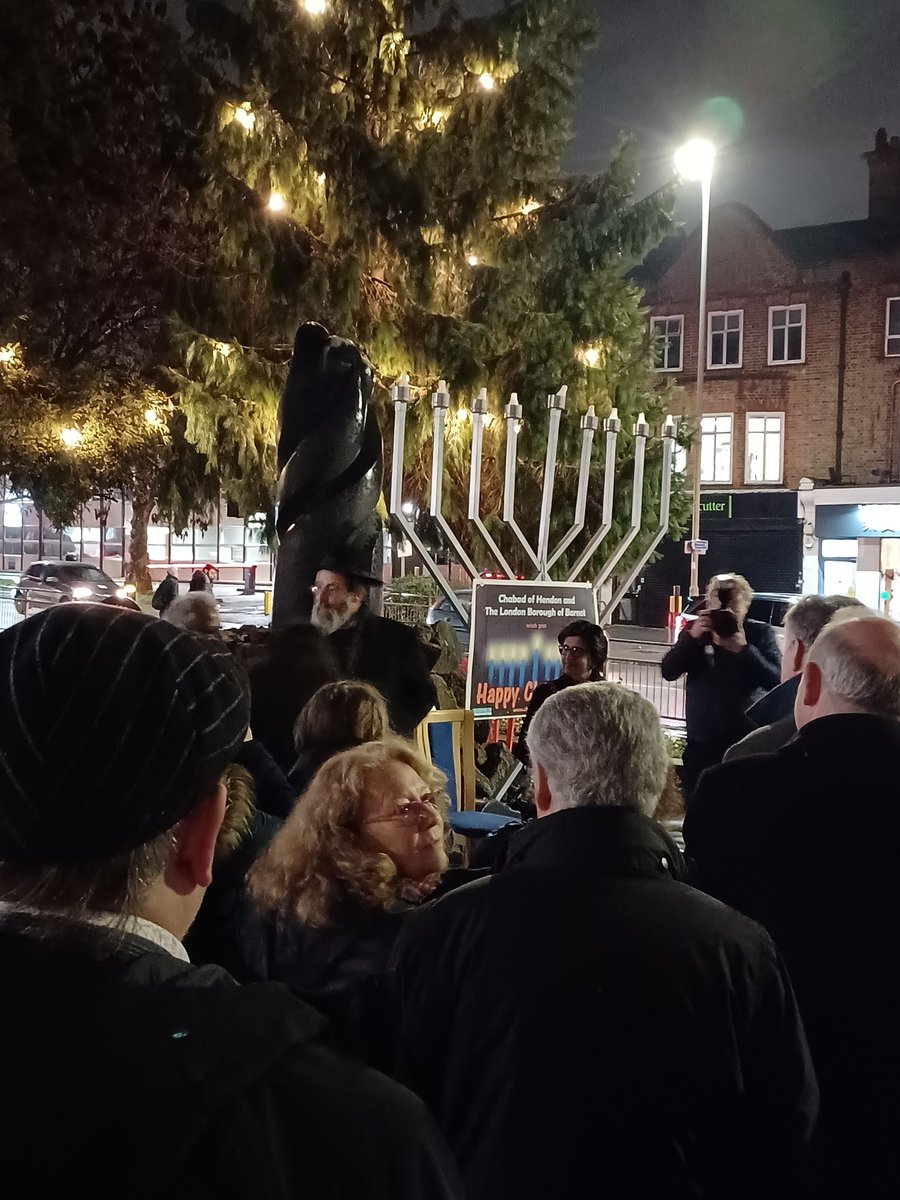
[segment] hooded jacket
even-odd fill
[[[0,922],[0,1019],[3,1078],[0,1125],[3,1194],[9,1198],[119,1200],[225,1200],[231,1198],[344,1200],[385,1199],[445,1200],[458,1195],[453,1167],[419,1100],[386,1078],[330,1051],[325,1040],[325,1019],[274,984],[238,985],[222,970],[183,963],[142,938],[13,915]]]
[[[531,823],[512,838],[505,867],[489,879],[470,884],[409,917],[393,957],[401,1020],[400,1077],[426,1099],[458,1158],[470,1200],[537,1200],[593,1194],[631,1200],[791,1196],[815,1114],[818,1095],[792,991],[771,941],[760,927],[682,883],[679,851],[656,823],[637,813],[615,808],[568,809]]]

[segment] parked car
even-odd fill
[[[447,621],[455,632],[459,646],[461,655],[468,653],[469,639],[469,630],[446,595],[441,593],[429,610],[426,617],[426,624],[433,625],[440,621]],[[470,612],[472,591],[468,588],[454,592],[467,614]]]
[[[789,608],[800,598],[798,594],[756,592],[753,597],[748,613],[748,619],[759,621],[768,624],[774,628],[779,646],[783,646],[784,636],[783,626],[784,618]],[[675,631],[676,637],[695,619],[699,611],[705,607],[705,597],[698,597],[690,602],[676,620]]]
[[[134,590],[119,586],[112,578],[99,568],[83,563],[64,561],[46,561],[32,564],[21,577],[14,596],[14,606],[21,615],[26,616],[32,611],[39,610],[55,604],[68,602],[103,601],[111,597],[125,599]]]

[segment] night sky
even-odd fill
[[[776,228],[865,216],[867,171],[859,156],[873,146],[875,129],[886,124],[890,133],[900,134],[900,3],[896,0],[596,0],[600,31],[598,44],[585,61],[575,120],[575,139],[566,165],[579,172],[600,169],[619,130],[634,132],[640,141],[642,164],[641,193],[653,190],[668,176],[673,148],[693,132],[709,132],[722,147],[714,183],[713,203],[740,199]],[[699,200],[687,189],[678,214],[691,225],[699,218]],[[464,11],[477,14],[493,9],[495,0],[463,0]]]

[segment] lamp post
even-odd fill
[[[699,281],[699,309],[695,409],[697,432],[690,452],[690,471],[693,503],[691,532],[690,597],[699,595],[699,554],[695,548],[700,532],[700,468],[702,435],[701,426],[703,411],[703,392],[706,363],[707,324],[706,303],[710,200],[712,178],[716,149],[710,141],[695,137],[679,148],[675,156],[675,166],[678,173],[684,180],[700,182],[702,207],[700,276]]]

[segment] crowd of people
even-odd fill
[[[159,618],[96,604],[49,609],[0,633],[0,939],[3,1088],[2,1179],[12,1197],[329,1197],[335,1200],[533,1200],[589,1194],[714,1200],[894,1195],[893,1145],[900,1038],[895,1030],[889,941],[895,912],[892,769],[900,759],[900,628],[847,597],[804,597],[787,614],[782,655],[772,630],[747,620],[750,585],[734,574],[711,580],[706,607],[662,661],[666,676],[687,675],[684,856],[656,817],[672,806],[673,770],[656,711],[644,697],[603,679],[607,646],[601,629],[579,621],[559,631],[563,675],[533,702],[520,753],[530,764],[535,817],[506,836],[489,869],[468,869],[448,830],[446,780],[406,739],[434,700],[426,658],[411,631],[374,615],[364,601],[370,582],[335,556],[318,573],[311,625],[284,629],[250,650],[223,642],[205,587],[167,602]]]

